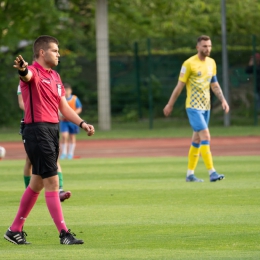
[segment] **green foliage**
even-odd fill
[[[162,108],[176,81],[176,75],[183,60],[188,56],[194,53],[196,37],[201,34],[209,34],[213,40],[213,53],[215,50],[217,63],[221,63],[221,1],[217,0],[208,1],[202,0],[191,1],[187,0],[170,1],[166,0],[114,0],[108,2],[109,17],[108,15],[110,50],[112,56],[117,58],[119,53],[124,53],[124,57],[120,55],[118,64],[112,64],[111,58],[111,94],[112,113],[127,121],[136,119],[137,114],[140,118],[140,111],[136,112],[139,105],[136,98],[137,94],[133,44],[136,40],[139,44],[139,54],[147,58],[147,38],[151,38],[151,51],[154,59],[151,74],[153,78],[152,97],[154,116],[161,116]],[[96,0],[40,0],[36,1],[0,0],[0,44],[2,48],[0,54],[0,83],[1,87],[0,96],[1,103],[0,126],[16,125],[21,115],[17,105],[16,88],[18,84],[18,77],[16,72],[12,67],[12,63],[16,55],[22,54],[29,63],[32,59],[32,43],[40,35],[52,35],[58,38],[60,42],[61,64],[57,69],[61,75],[64,82],[70,82],[75,92],[83,102],[83,107],[93,119],[97,120],[97,89],[95,56],[96,58],[95,25]],[[252,52],[252,39],[250,35],[257,34],[260,27],[260,21],[257,16],[260,9],[260,2],[255,0],[247,0],[241,1],[231,0],[226,2],[228,41],[228,51],[236,53],[230,59],[230,64],[236,66],[246,60]],[[151,98],[147,84],[149,76],[145,63],[143,70],[141,65],[140,89],[142,110],[145,116],[148,115]],[[172,112],[184,116],[182,107]],[[169,70],[171,67],[172,71],[163,76],[162,69]],[[115,78],[120,81],[116,87],[113,82]],[[170,60],[169,67],[163,66]],[[183,96],[177,103],[182,104]],[[249,117],[252,113],[245,112]],[[126,70],[121,70],[124,65]],[[236,81],[233,76],[232,82]],[[161,77],[168,80],[163,81]]]
[[[128,46],[129,49],[132,40],[140,40],[146,38],[174,38],[179,37],[179,46],[185,46],[185,38],[181,37],[184,35],[190,35],[193,37],[203,34],[207,34],[211,36],[221,36],[221,0],[210,0],[212,1],[198,0],[194,1],[186,0],[171,1],[165,0],[155,0],[151,1],[147,0],[114,0],[109,4],[110,18],[110,36],[112,43]],[[260,9],[260,2],[255,0],[248,0],[242,1],[233,0],[226,1],[227,29],[228,34],[258,34],[258,29],[260,26],[260,22],[257,15]]]
[[[1,103],[0,108],[1,106],[0,115],[0,125],[4,126],[9,125],[13,125],[17,123],[19,126],[19,122],[22,116],[22,112],[19,112],[17,96],[18,76],[17,72],[15,70],[9,71],[11,70],[0,70],[0,78],[1,88],[0,95]],[[4,58],[0,59],[1,66],[6,67],[11,66],[9,65],[13,63],[13,58],[11,54],[7,53]]]
[[[215,157],[215,164],[221,172],[225,172],[227,178],[221,182],[213,183],[208,182],[208,174],[201,159],[197,167],[198,176],[205,179],[204,183],[185,183],[186,158],[149,158],[83,159],[63,162],[64,188],[72,190],[72,197],[62,205],[66,225],[76,233],[77,237],[85,241],[85,245],[73,246],[60,246],[57,231],[47,209],[43,194],[41,194],[34,208],[27,219],[24,228],[28,235],[26,239],[33,244],[25,247],[13,245],[2,238],[0,242],[0,254],[3,259],[33,260],[38,259],[73,259],[110,260],[149,259],[153,260],[192,259],[213,259],[217,260],[228,259],[258,259],[260,247],[259,242],[260,237],[259,232],[259,186],[255,181],[259,175],[259,157]],[[15,161],[2,160],[1,165],[1,172],[0,193],[1,197],[0,212],[0,222],[2,236],[7,229],[15,216],[21,195],[24,189],[20,174],[25,160]]]

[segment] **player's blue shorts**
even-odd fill
[[[60,124],[60,130],[62,133],[67,132],[70,134],[78,134],[79,132],[79,126],[78,126],[71,122],[67,121],[61,121]]]
[[[210,116],[210,110],[200,110],[189,108],[186,109],[190,124],[192,128],[195,132],[199,132],[199,131],[207,129],[208,127]]]

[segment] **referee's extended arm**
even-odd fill
[[[27,67],[28,67],[28,63],[24,61],[23,57],[20,54],[14,61],[15,64],[12,66],[17,69],[18,69],[18,72],[21,78],[24,82],[26,82],[30,81],[30,78],[31,80],[33,74],[32,73]]]

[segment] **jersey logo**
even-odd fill
[[[200,71],[196,74],[199,76],[201,76],[202,75]]]
[[[43,79],[42,82],[45,83],[50,84],[51,82],[49,80]]]
[[[186,70],[186,67],[182,66],[181,69],[181,73],[185,74]]]
[[[57,85],[58,95],[61,96],[61,84],[55,84]]]
[[[186,67],[182,66],[181,69],[180,73],[180,77],[184,77],[185,71],[186,73]]]

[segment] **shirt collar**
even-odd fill
[[[73,95],[72,94],[67,98],[65,98],[69,101],[72,99]]]
[[[42,67],[38,62],[34,61],[33,64],[33,66],[41,70],[42,71],[49,73],[52,73],[53,70],[52,69],[48,70]]]

